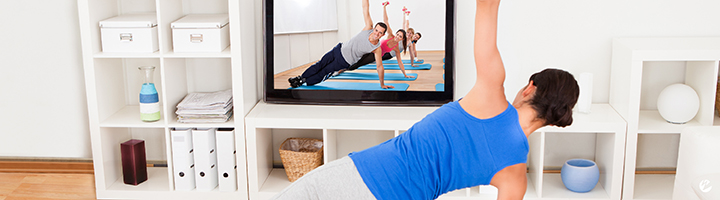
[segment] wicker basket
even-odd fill
[[[323,156],[323,145],[322,140],[305,138],[287,138],[280,146],[279,153],[287,175],[289,181],[293,182],[304,175],[322,164]]]

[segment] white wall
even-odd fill
[[[79,37],[79,26],[76,0],[30,0],[28,1],[0,1],[0,40],[2,44],[0,48],[0,57],[2,69],[0,73],[0,126],[2,130],[0,134],[0,157],[46,157],[91,158],[84,80]]]
[[[498,33],[498,44],[506,69],[506,96],[513,98],[517,91],[526,84],[529,76],[533,73],[549,67],[564,69],[576,75],[585,72],[594,73],[593,103],[608,103],[611,57],[611,39],[615,37],[661,37],[684,36],[720,36],[720,12],[716,12],[720,5],[720,1],[694,0],[683,1],[663,0],[634,0],[580,1],[568,0],[546,1],[530,1],[504,0],[500,6]],[[475,1],[458,0],[457,5],[457,13],[456,94],[456,99],[465,95],[470,89],[475,80],[475,72],[472,45],[474,29]]]
[[[323,55],[332,49],[338,42],[338,31],[326,31],[324,32],[303,33],[285,34],[278,34],[274,35],[274,58],[274,74],[277,74],[321,59]]]
[[[0,138],[0,156],[37,157],[91,158],[83,76],[82,70],[76,2],[72,0],[43,1],[30,0],[26,1],[0,1],[0,20],[2,44],[0,55],[3,62],[0,77],[0,89],[3,93],[0,108],[0,125],[4,128]],[[589,72],[594,74],[594,87],[593,102],[598,103],[607,103],[608,99],[611,41],[613,37],[644,36],[720,36],[720,1],[694,0],[681,1],[663,0],[638,0],[576,1],[572,0],[538,1],[504,0],[501,5],[498,42],[507,70],[506,93],[510,99],[527,81],[529,75],[547,67],[563,68],[575,74]],[[475,81],[475,72],[471,41],[473,42],[475,2],[467,0],[458,0],[457,7],[456,99],[465,95]],[[347,40],[342,35],[351,35],[341,23],[338,32],[338,40]],[[339,0],[338,7],[347,7],[356,3]],[[350,16],[340,15],[339,21],[352,21]],[[374,15],[374,21],[381,21],[381,15]],[[256,27],[260,26],[262,19],[258,18]]]
[[[402,19],[402,10],[403,6],[407,7],[411,12],[409,20],[410,22],[410,27],[421,33],[422,37],[417,46],[418,50],[441,50],[445,49],[444,43],[445,37],[445,1],[433,0],[393,0],[387,7],[388,18],[391,29],[395,32],[399,29],[403,28]],[[338,20],[340,31],[347,30],[344,34],[340,34],[339,40],[346,41],[360,32],[365,25],[364,18],[362,11],[362,2],[354,0],[338,0],[339,16],[347,18]],[[370,13],[373,23],[383,22],[383,15],[382,3],[387,0],[369,0],[370,8]],[[341,24],[346,23],[345,27]]]

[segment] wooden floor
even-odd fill
[[[41,173],[0,173],[0,200],[38,200],[61,199],[83,200],[90,199],[95,199],[94,174],[69,174],[65,173],[61,174]]]
[[[444,51],[418,51],[418,58],[423,59],[428,64],[432,64],[432,68],[429,70],[412,70],[409,64],[405,64],[406,73],[417,73],[418,75],[416,81],[390,81],[386,80],[385,83],[407,83],[410,85],[407,91],[435,91],[435,85],[439,83],[444,83],[443,75],[444,73],[443,64],[443,60],[445,53]],[[276,74],[274,77],[274,89],[287,89],[291,87],[288,81],[289,78],[297,76],[301,74],[315,62],[313,62]],[[331,79],[326,81],[351,82],[358,82],[379,83],[379,80],[335,80]],[[377,73],[377,70],[353,70],[356,72]],[[385,70],[385,73],[401,73],[401,70]],[[410,59],[408,54],[402,54],[403,61]],[[392,60],[396,60],[396,58],[392,58]]]

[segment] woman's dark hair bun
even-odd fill
[[[576,103],[579,95],[579,87],[573,75],[566,71],[558,69],[546,69],[542,71],[534,74],[529,78],[536,87],[536,91],[532,100],[530,100],[530,105],[535,109],[538,114],[537,118],[544,120],[545,125],[552,125],[560,127],[565,127],[571,125],[573,121],[572,110]]]

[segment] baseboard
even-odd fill
[[[69,159],[37,158],[0,158],[0,173],[62,173],[85,174],[93,174],[94,170],[92,160],[84,159]],[[147,160],[147,167],[168,167],[167,161]]]
[[[12,161],[0,160],[0,172],[11,173],[62,173],[85,174],[93,174],[93,163],[90,161]]]

